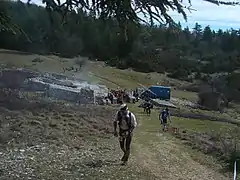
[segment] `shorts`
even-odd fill
[[[124,131],[120,130],[119,135],[119,141],[121,141],[133,135],[131,134],[133,133],[129,133],[129,131]]]
[[[167,119],[162,119],[162,124],[167,124]]]

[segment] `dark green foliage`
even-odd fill
[[[180,68],[175,70],[167,76],[169,76],[169,77],[177,79],[188,80],[188,78],[187,78],[190,73],[189,73],[187,69]]]
[[[124,41],[124,35],[116,20],[112,19],[97,19],[90,13],[85,12],[80,9],[75,12],[68,13],[64,22],[59,13],[52,13],[53,22],[49,22],[49,14],[44,8],[33,5],[29,6],[21,2],[7,2],[3,1],[1,3],[11,18],[13,23],[18,24],[29,37],[29,40],[22,34],[14,34],[8,31],[0,31],[1,44],[1,48],[13,49],[38,53],[59,53],[63,56],[70,57],[82,55],[106,61],[109,65],[116,66],[120,68],[132,68],[139,71],[146,72],[169,72],[171,77],[182,79],[194,72],[200,72],[206,74],[220,72],[231,72],[239,68],[240,64],[240,40],[239,31],[235,30],[213,32],[209,26],[203,28],[197,22],[192,32],[187,27],[182,31],[180,22],[174,26],[167,27],[163,25],[150,27],[142,24],[140,29],[132,23],[127,23],[128,42]]]
[[[137,71],[146,72],[154,72],[167,73],[169,77],[190,81],[194,78],[209,81],[209,74],[220,73],[229,73],[228,79],[221,80],[222,86],[217,90],[224,94],[229,101],[236,100],[240,97],[239,92],[240,87],[237,80],[233,80],[235,75],[233,71],[240,69],[240,31],[231,29],[226,31],[220,30],[216,32],[211,30],[210,26],[204,27],[196,23],[192,31],[188,28],[182,29],[180,23],[168,26],[163,25],[155,26],[142,25],[138,26],[132,22],[128,22],[125,30],[120,27],[116,18],[110,19],[97,19],[92,13],[88,13],[80,9],[76,11],[67,14],[63,22],[60,13],[52,12],[51,14],[52,22],[50,21],[48,12],[42,7],[34,5],[29,6],[21,2],[12,2],[0,1],[0,7],[5,7],[6,12],[14,24],[18,24],[28,36],[28,38],[23,34],[5,30],[0,32],[0,48],[12,49],[43,54],[48,54],[55,53],[65,57],[86,56],[106,62],[109,65],[123,69],[130,68]],[[125,41],[125,32],[128,34],[127,41]]]
[[[138,0],[95,0],[91,1],[87,0],[43,0],[42,2],[46,5],[46,9],[48,13],[51,23],[54,23],[56,14],[51,12],[58,12],[61,16],[61,21],[63,22],[67,19],[69,14],[71,15],[77,9],[83,12],[87,12],[94,18],[100,18],[101,20],[105,20],[114,19],[120,29],[120,32],[122,39],[120,44],[125,44],[126,49],[132,45],[131,36],[131,29],[128,24],[132,24],[136,27],[139,26],[139,22],[144,22],[152,26],[155,20],[156,21],[178,27],[178,24],[175,23],[170,15],[168,14],[169,10],[177,11],[178,13],[182,15],[185,20],[187,20],[186,10],[191,10],[191,0],[188,0],[188,6],[180,0]],[[8,0],[2,0],[0,8],[0,30],[9,31],[14,33],[18,32],[25,33],[16,24],[12,22],[11,15],[9,15],[4,4]],[[239,2],[227,1],[205,0],[205,1],[219,5],[239,5]],[[129,52],[127,50],[123,50],[123,55]],[[31,5],[32,0],[28,0],[28,5]],[[144,19],[140,16],[144,15]]]
[[[79,7],[83,10],[90,11],[94,17],[99,17],[102,19],[107,19],[112,18],[116,19],[120,27],[124,32],[123,34],[126,36],[128,28],[126,27],[128,23],[138,24],[139,20],[145,21],[140,17],[139,13],[142,13],[145,17],[149,19],[152,26],[154,20],[156,21],[169,23],[170,24],[174,24],[171,17],[168,13],[170,9],[176,11],[183,16],[184,19],[187,20],[187,15],[185,11],[187,10],[191,10],[191,0],[188,0],[188,6],[180,0],[127,0],[129,1],[123,0],[95,0],[91,1],[87,0],[42,0],[46,5],[46,9],[49,11],[56,11],[61,13],[65,15],[69,12],[73,11],[74,8]],[[205,1],[219,5],[239,5],[239,2],[235,1],[227,1],[207,0],[203,0]],[[33,0],[28,0],[29,3]]]
[[[226,164],[225,168],[227,169],[225,170],[233,171],[234,167],[234,164],[237,159],[237,165],[236,169],[238,174],[240,172],[240,168],[238,167],[240,167],[239,162],[240,164],[240,151],[236,149],[232,152],[231,152],[230,156],[226,158],[225,162]]]

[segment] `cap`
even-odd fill
[[[126,104],[122,104],[120,107],[120,110],[128,110],[128,108]]]

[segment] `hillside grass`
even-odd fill
[[[86,168],[84,175],[81,179],[88,178],[94,179],[99,178],[108,179],[110,178],[115,179],[121,177],[120,179],[128,178],[133,179],[145,179],[149,177],[151,179],[184,179],[188,178],[195,179],[209,179],[209,177],[215,177],[219,179],[229,179],[216,172],[222,167],[213,158],[205,155],[199,151],[193,149],[186,146],[178,139],[173,136],[169,133],[163,133],[158,118],[158,110],[154,110],[150,117],[144,114],[141,109],[137,107],[137,104],[129,104],[129,109],[136,114],[139,124],[133,144],[133,153],[132,157],[131,168],[121,168],[117,165],[120,151],[118,146],[117,139],[111,138],[94,138],[98,143],[92,145],[86,144],[87,152],[93,151],[94,155],[87,157],[87,163],[82,160],[85,167],[80,166],[77,168]],[[164,85],[173,87],[171,96],[192,101],[197,101],[197,94],[192,92],[183,91],[178,89],[182,84],[188,84],[188,83],[169,78],[162,74],[154,73],[141,73],[130,70],[121,70],[106,66],[100,62],[88,62],[85,67],[81,72],[72,72],[74,71],[65,72],[65,74],[74,76],[85,79],[93,83],[105,84],[108,88],[116,88],[118,87],[130,89],[139,87],[139,83],[145,86],[154,85]],[[28,54],[12,51],[0,50],[0,63],[2,67],[22,67],[47,72],[63,73],[63,68],[76,66],[75,59],[60,58],[56,56],[43,56]],[[210,133],[215,132],[226,133],[231,132],[235,125],[214,121],[183,118],[172,117],[172,125],[188,132]],[[78,116],[74,117],[68,117],[63,114],[61,121],[63,125],[61,128],[54,132],[58,133],[64,131],[68,126],[78,127],[79,123],[73,123],[69,124],[67,120],[69,118],[73,121],[78,121]],[[94,134],[94,126],[96,123],[91,121],[90,123],[86,123],[86,132],[90,134]],[[105,166],[103,163],[100,168],[93,168],[87,165],[90,163],[95,164],[100,159],[104,159]],[[58,119],[56,119],[51,128],[55,128],[56,124],[58,123]],[[74,151],[76,154],[76,162],[78,162],[78,151]],[[70,159],[72,150],[67,150]],[[204,113],[210,112],[199,110],[194,110]],[[173,170],[168,169],[174,163]],[[81,137],[81,132],[74,131]],[[35,61],[36,58],[43,59],[39,61]],[[70,129],[69,134],[74,136]],[[76,177],[82,174],[78,172]],[[101,123],[98,127],[103,128]],[[84,116],[84,120],[89,117]],[[59,176],[55,174],[56,179]],[[108,154],[107,158],[104,153]],[[63,124],[67,123],[67,127]],[[85,143],[90,140],[88,138]],[[74,148],[82,148],[80,146]],[[206,164],[210,169],[206,168]],[[39,123],[34,121],[32,123]],[[90,150],[96,148],[97,150]]]
[[[105,85],[110,88],[121,88],[132,89],[143,86],[158,85],[164,85],[172,87],[172,97],[176,97],[181,99],[185,99],[193,102],[197,102],[198,98],[197,93],[194,92],[184,91],[178,88],[184,85],[188,85],[191,83],[172,79],[165,76],[167,75],[156,73],[146,73],[136,72],[130,69],[122,70],[107,66],[103,62],[93,61],[87,61],[84,67],[80,72],[68,71],[64,72],[63,68],[73,67],[77,68],[76,59],[81,59],[81,57],[73,58],[63,58],[53,55],[45,55],[47,56],[33,54],[10,50],[0,49],[0,67],[11,67],[26,68],[46,72],[62,73],[66,75],[73,76],[81,79],[86,80],[92,83],[97,83]],[[231,119],[237,119],[240,117],[238,112],[240,108],[239,109],[239,105],[234,105],[232,108],[226,109],[224,113],[214,112],[197,109],[184,109],[184,111],[188,111],[192,113],[197,113],[208,114],[215,117],[223,117]],[[40,59],[40,61],[35,61],[36,59]]]
[[[141,86],[138,84],[142,84],[143,86],[160,85],[172,86],[172,96],[193,101],[197,101],[197,94],[193,92],[188,92],[180,90],[177,88],[185,84],[189,84],[190,83],[172,79],[167,77],[163,74],[155,73],[142,73],[133,71],[129,69],[125,70],[120,70],[112,67],[106,66],[102,62],[98,62],[88,61],[85,66],[80,72],[68,71],[64,72],[63,68],[75,67],[76,68],[78,67],[75,61],[77,58],[63,58],[53,55],[45,55],[47,56],[33,54],[10,50],[0,49],[0,67],[7,67],[26,68],[39,71],[46,72],[63,73],[67,75],[78,77],[81,79],[91,81],[89,82],[103,84],[110,88],[119,88],[133,89]],[[36,63],[35,59],[40,59],[40,61]]]
[[[109,87],[110,88],[115,88],[115,89],[119,87],[121,88],[132,89],[143,86],[148,87],[152,85],[161,85],[168,86],[172,87],[171,91],[173,97],[190,100],[191,101],[196,102],[198,98],[196,93],[194,92],[189,92],[177,89],[179,88],[177,87],[190,84],[187,82],[181,81],[173,79],[166,77],[166,75],[157,73],[146,73],[136,72],[130,69],[122,70],[107,66],[106,66],[102,63],[91,62],[88,68],[88,69],[95,78],[97,79],[98,83],[103,84]]]
[[[76,59],[81,59],[81,57],[73,58],[63,58],[53,55],[39,55],[33,54],[10,50],[0,49],[0,67],[9,67],[26,68],[40,71],[45,72],[62,73],[66,75],[74,76],[81,79],[86,80],[92,83],[97,83],[105,85],[110,88],[121,88],[132,89],[143,86],[158,85],[164,85],[172,87],[172,97],[176,97],[181,99],[185,99],[193,102],[197,102],[198,98],[197,93],[194,92],[184,91],[178,88],[184,85],[190,85],[190,83],[166,77],[166,75],[157,73],[146,73],[136,72],[130,69],[122,70],[107,66],[103,62],[93,61],[87,61],[84,67],[80,72],[70,71],[63,71],[63,68],[73,67],[77,68]],[[236,119],[240,118],[239,113],[240,105],[233,104],[233,108],[226,109],[224,113],[214,112],[197,109],[183,109],[191,112],[192,113],[206,113],[212,116],[217,117],[225,117],[230,119],[232,118]],[[35,61],[36,59],[40,59],[40,61]]]
[[[161,124],[158,118],[158,111],[154,110],[153,111],[150,116],[146,115],[141,108],[139,108],[133,104],[129,104],[129,108],[136,114],[139,123],[140,123],[135,136],[134,149],[134,155],[139,157],[139,159],[149,158],[144,168],[149,169],[154,172],[163,169],[160,167],[171,167],[171,172],[174,172],[174,175],[171,175],[173,179],[188,179],[185,177],[189,177],[191,179],[197,179],[198,174],[200,179],[206,179],[204,171],[199,174],[202,165],[210,170],[219,171],[223,168],[217,159],[212,156],[203,153],[197,149],[193,148],[189,145],[185,145],[184,141],[181,140],[172,135],[170,132],[163,133]],[[170,126],[178,127],[182,131],[184,130],[190,132],[211,133],[213,131],[217,131],[221,128],[222,133],[228,133],[228,128],[231,129],[235,126],[230,124],[226,127],[222,122],[205,121],[172,117],[172,122]],[[171,173],[167,169],[165,178],[168,179]],[[219,179],[230,179],[226,173],[226,177],[219,177]],[[195,173],[190,176],[191,172],[191,168],[195,169]],[[156,163],[155,167],[150,167],[151,162]],[[184,169],[188,169],[188,172],[184,173]],[[213,176],[208,173],[208,178]],[[178,174],[180,170],[184,174]],[[194,161],[190,166],[190,163],[192,160]],[[179,160],[178,157],[182,157]],[[164,175],[162,178],[164,179]],[[197,163],[198,165],[194,164]],[[218,179],[217,177],[214,178]]]
[[[56,56],[52,55],[46,55],[46,56],[27,53],[16,51],[1,49],[0,50],[0,63],[2,67],[8,67],[25,68],[42,71],[57,72],[55,73],[63,72],[63,67],[70,66],[74,64],[74,60],[73,62],[68,59],[64,58],[60,58]],[[40,61],[35,61],[35,59],[40,59]]]
[[[170,126],[178,127],[181,131],[185,130],[191,132],[210,133],[214,133],[218,132],[223,133],[229,133],[239,126],[229,123],[216,121],[195,119],[189,118],[184,118],[172,116]],[[130,104],[129,103],[130,108],[134,111],[138,112],[138,114],[146,118],[146,122],[150,123],[146,123],[145,127],[148,128],[148,125],[151,130],[155,130],[156,131],[161,130],[160,122],[158,118],[159,116],[159,109],[153,109],[150,117],[145,114],[142,109],[137,107],[137,106]]]

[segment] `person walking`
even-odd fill
[[[153,105],[150,101],[150,100],[146,102],[146,112],[149,116],[151,114],[151,110],[153,107]]]
[[[119,136],[119,139],[120,147],[124,154],[122,158],[121,157],[122,165],[126,165],[128,161],[130,153],[131,144],[133,135],[133,130],[136,128],[137,124],[136,118],[134,114],[128,110],[128,108],[126,104],[121,104],[119,112],[118,110],[114,119],[114,136],[117,137]],[[117,125],[119,128],[119,132],[117,132]]]
[[[166,133],[167,129],[167,124],[168,118],[170,122],[171,121],[170,118],[170,113],[168,108],[166,107],[167,108],[163,109],[159,115],[159,120],[160,120],[163,127],[163,131],[165,131]]]

